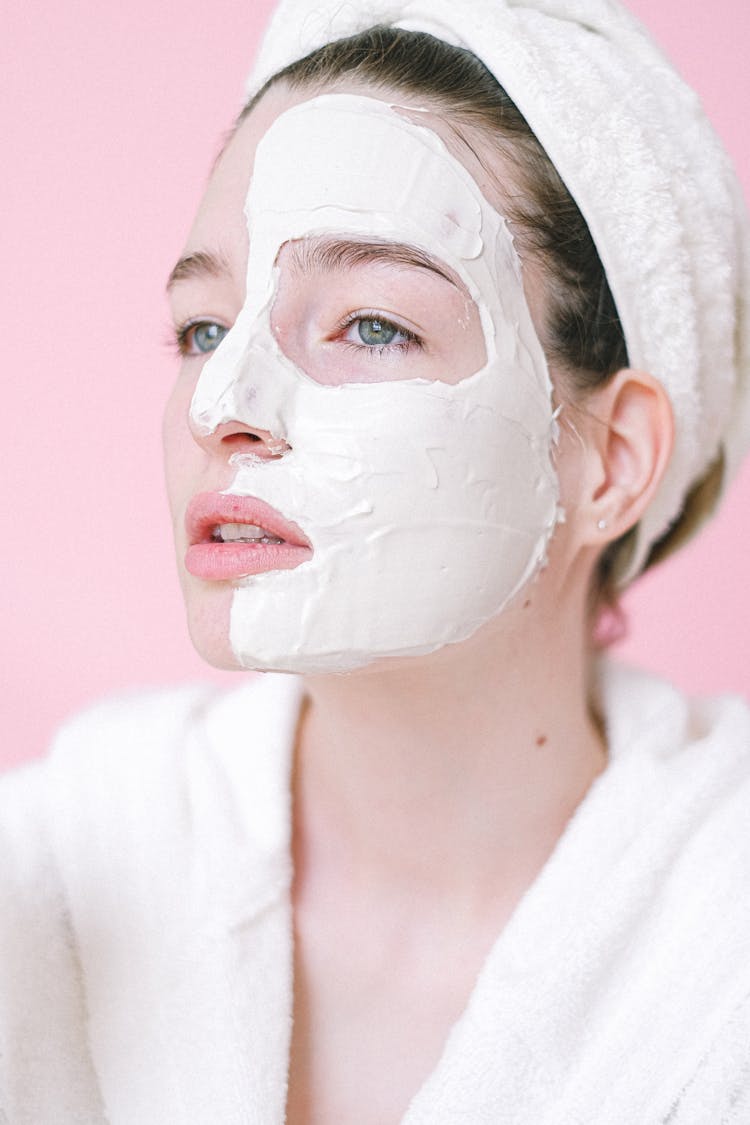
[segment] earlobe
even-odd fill
[[[650,502],[667,466],[673,446],[674,424],[672,408],[664,388],[653,376],[635,369],[627,368],[620,371],[600,390],[595,392],[586,403],[585,413],[593,423],[589,430],[591,444],[587,452],[589,460],[588,495],[581,495],[581,507],[588,509],[585,525],[590,528],[590,542],[599,544],[619,538],[635,525]]]

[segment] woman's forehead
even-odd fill
[[[278,116],[258,144],[245,212],[254,235],[260,223],[284,240],[323,230],[344,231],[363,237],[382,236],[421,245],[448,261],[476,259],[482,250],[482,233],[489,207],[469,173],[447,150],[435,132],[393,110],[384,100],[336,93],[317,97]]]
[[[243,211],[252,174],[257,145],[275,119],[288,108],[304,99],[300,97],[295,99],[286,91],[280,88],[270,90],[241,121],[219,155],[202,196],[186,243],[185,254],[193,253],[220,244],[226,258],[247,258],[247,231]]]
[[[413,132],[437,134],[450,155],[449,164],[459,163],[467,172],[493,207],[497,205],[497,177],[487,170],[487,162],[478,151],[475,137],[469,145],[449,123],[443,122],[430,106],[400,105],[405,96],[351,84],[331,91],[334,102],[337,96],[355,95],[360,103],[360,119],[346,141],[335,131],[341,127],[319,110],[305,115],[304,130],[290,137],[285,121],[289,110],[314,100],[318,106],[328,100],[325,91],[291,91],[282,86],[272,87],[242,120],[218,160],[203,197],[190,234],[187,251],[203,248],[207,240],[229,241],[247,257],[247,234],[243,211],[253,175],[258,147],[266,154],[264,173],[265,190],[274,200],[280,193],[295,193],[300,204],[307,197],[315,207],[314,192],[320,181],[311,182],[310,164],[316,161],[316,144],[328,130],[328,144],[335,159],[329,161],[324,191],[344,197],[357,182],[360,191],[357,205],[365,212],[376,210],[380,200],[377,189],[367,198],[367,180],[360,172],[363,162],[369,162],[370,187],[378,189],[371,176],[382,168],[381,189],[409,175],[412,194],[420,188],[420,177],[409,157],[395,151],[396,145],[408,139],[409,129],[385,129],[383,115],[374,114],[381,127],[368,135],[366,111],[368,102],[375,107],[393,106],[403,123],[416,122]],[[421,179],[422,188],[427,202],[434,193],[428,172]]]
[[[435,109],[394,105],[396,94],[381,91],[379,96],[361,85],[325,93],[271,88],[241,122],[218,160],[185,248],[185,255],[207,252],[226,263],[232,282],[247,292],[263,286],[283,244],[333,231],[363,240],[380,240],[420,247],[460,279],[468,295],[495,307],[497,294],[517,285],[523,268],[523,283],[537,328],[544,326],[544,289],[532,258],[522,268],[514,242],[518,232],[508,228],[489,192],[499,195],[497,166],[488,173],[474,135],[463,141],[454,125],[436,120]],[[253,209],[253,194],[262,211],[261,222],[253,224],[254,261],[248,271],[249,241],[246,207]],[[337,108],[348,106],[351,111],[346,144]],[[380,185],[375,189],[368,178],[373,171]],[[257,157],[261,173],[252,187]],[[409,140],[404,153],[397,150],[404,138]],[[486,183],[481,183],[473,173],[478,168]],[[309,174],[315,165],[317,182]]]

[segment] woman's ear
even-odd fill
[[[662,385],[652,375],[626,367],[616,373],[605,386],[588,395],[575,426],[583,440],[585,466],[579,486],[579,524],[586,543],[597,545],[619,538],[637,523],[661,481],[672,451],[674,435],[674,421],[671,405]]]

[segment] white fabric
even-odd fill
[[[734,172],[693,91],[683,83],[639,24],[616,0],[473,0],[465,4],[439,0],[280,0],[249,81],[248,92],[253,94],[271,74],[323,44],[380,23],[428,33],[476,53],[506,89],[545,148],[586,219],[605,268],[623,326],[631,365],[649,371],[662,382],[670,397],[677,421],[676,448],[662,486],[639,526],[637,546],[623,581],[639,572],[649,548],[680,512],[686,492],[724,449],[728,483],[750,443],[750,242],[747,213]]]
[[[0,783],[0,1120],[11,1125],[186,1125],[274,1125],[283,1121],[292,996],[288,775],[301,692],[297,680],[272,674],[220,699],[200,687],[103,704],[66,728],[50,760],[9,776]],[[432,1076],[414,1098],[403,1125],[603,1125],[715,1125],[750,1121],[750,831],[750,714],[741,702],[729,699],[690,705],[662,683],[610,667],[603,680],[612,762],[580,806],[553,854],[499,938]]]

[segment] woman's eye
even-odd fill
[[[383,346],[392,343],[397,334],[397,328],[386,321],[372,318],[363,318],[358,321],[357,332],[360,339],[365,345]]]
[[[347,342],[365,346],[366,348],[407,347],[411,344],[418,343],[418,338],[411,332],[383,318],[374,316],[358,316],[349,322],[345,335]]]
[[[226,327],[214,322],[195,322],[185,325],[177,331],[177,342],[180,355],[184,356],[205,355],[215,350],[228,331]]]

